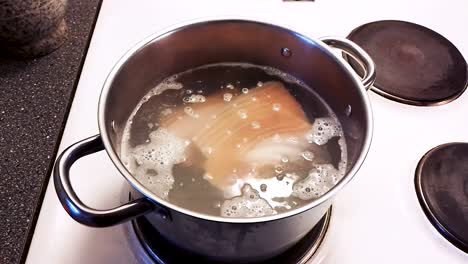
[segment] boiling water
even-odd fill
[[[255,217],[276,214],[302,206],[324,194],[342,178],[346,169],[346,145],[339,122],[328,106],[311,88],[293,77],[276,69],[248,64],[225,63],[202,66],[167,78],[145,95],[130,116],[126,125],[122,142],[121,160],[137,180],[158,196],[179,206],[201,213],[226,217]]]

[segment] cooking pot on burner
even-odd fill
[[[122,57],[110,73],[103,87],[99,103],[98,118],[100,134],[78,142],[68,148],[58,157],[54,170],[54,183],[60,202],[73,219],[85,225],[96,227],[105,227],[125,222],[137,217],[145,217],[163,237],[179,247],[215,260],[229,262],[252,262],[268,259],[285,251],[306,235],[324,215],[331,205],[332,199],[354,176],[363,162],[370,146],[372,130],[372,119],[370,103],[366,91],[372,84],[375,78],[374,64],[368,55],[360,48],[349,40],[338,38],[325,38],[314,40],[285,28],[261,22],[231,19],[227,20],[212,20],[180,25],[164,32],[155,34],[139,43]],[[119,159],[120,144],[127,119],[141,98],[156,84],[168,76],[199,66],[220,62],[247,62],[252,64],[271,66],[296,77],[312,87],[329,105],[341,123],[347,144],[348,167],[345,176],[326,194],[302,207],[275,215],[253,218],[224,218],[202,214],[179,207],[156,196],[142,185],[132,176]],[[77,159],[105,149],[114,164],[131,186],[131,202],[108,210],[93,209],[83,203],[74,192],[69,175],[70,168]],[[366,72],[362,81],[342,59],[333,54],[331,47],[338,48],[352,56],[361,63]]]

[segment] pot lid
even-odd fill
[[[468,74],[466,62],[462,55],[451,42],[436,32],[420,25],[403,21],[385,20],[368,23],[357,28],[350,33],[348,38],[363,48],[372,58],[376,65],[377,77],[372,90],[387,98],[401,103],[424,106],[445,104],[455,99],[462,94],[468,83]],[[347,55],[345,57],[357,72],[362,73],[361,65]]]
[[[449,143],[437,147],[426,153],[420,161],[416,169],[415,182],[416,192],[420,203],[426,215],[437,230],[450,242],[468,254],[468,147],[468,143]]]

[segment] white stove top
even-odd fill
[[[429,222],[421,209],[414,190],[414,173],[417,163],[424,153],[433,147],[442,143],[457,141],[468,141],[468,91],[455,101],[443,106],[431,107],[413,107],[387,100],[371,92],[370,96],[374,112],[375,128],[372,146],[366,161],[352,182],[336,197],[329,232],[312,263],[468,263],[468,255],[459,250],[443,238]],[[280,0],[234,1],[206,0],[180,1],[141,0],[137,1],[114,0],[103,3],[62,140],[59,151],[79,140],[98,133],[97,120],[97,108],[100,91],[106,77],[114,64],[129,48],[149,34],[185,20],[209,16],[232,15],[252,17],[282,25],[314,38],[329,35],[345,36],[354,28],[368,22],[386,19],[404,20],[421,24],[438,32],[448,39],[468,58],[468,38],[466,34],[468,3],[464,0],[437,1],[419,0],[408,1],[404,0],[379,1],[365,0],[344,1],[334,0],[317,0],[313,2],[284,2]],[[132,250],[126,232],[127,224],[101,229],[82,226],[69,217],[58,201],[51,178],[37,224],[26,263],[89,263],[138,263],[144,261],[145,255],[141,252]],[[97,208],[109,208],[122,202],[122,194],[126,184],[105,153],[101,152],[82,159],[71,169],[72,181],[77,193],[84,202]]]

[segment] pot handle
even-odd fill
[[[53,175],[56,191],[61,204],[71,217],[78,222],[85,225],[95,227],[107,227],[127,221],[155,209],[156,205],[146,198],[141,198],[119,206],[115,208],[106,210],[99,210],[91,208],[84,204],[78,197],[72,187],[69,173],[71,167],[76,160],[85,156],[105,149],[100,135],[96,135],[78,142],[67,148],[58,158],[55,164]]]
[[[363,49],[353,42],[345,38],[335,37],[324,37],[319,40],[330,46],[341,50],[350,55],[360,63],[364,68],[364,76],[362,79],[362,83],[367,90],[369,90],[374,82],[376,78],[375,64],[369,55]]]

